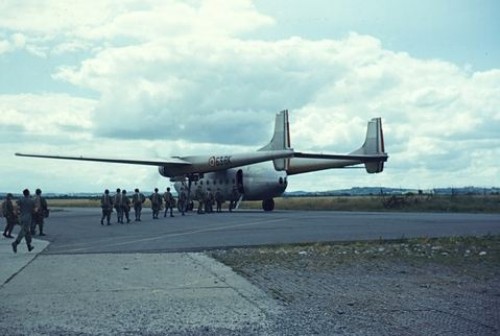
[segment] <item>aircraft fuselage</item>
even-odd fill
[[[234,187],[236,187],[243,200],[263,200],[263,204],[271,202],[274,197],[278,197],[282,195],[286,189],[287,185],[287,175],[285,171],[276,171],[271,161],[261,163],[207,173],[200,176],[192,182],[190,193],[190,199],[195,199],[195,195],[196,189],[200,187],[205,193],[209,187],[214,194],[219,188],[223,196],[224,200],[228,201],[231,199]],[[182,178],[175,181],[174,187],[179,194],[182,186],[186,191],[188,188],[188,178]]]

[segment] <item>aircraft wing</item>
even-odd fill
[[[72,160],[87,161],[100,162],[113,163],[132,164],[137,165],[160,166],[166,166],[170,165],[177,166],[187,166],[191,165],[191,163],[178,158],[170,158],[167,160],[158,161],[142,160],[117,159],[99,158],[92,157],[74,156],[59,156],[49,155],[31,154],[15,153],[16,156],[26,157],[41,158],[53,159]]]
[[[167,177],[174,177],[189,174],[199,174],[232,168],[273,160],[293,157],[293,150],[283,150],[261,151],[252,153],[223,155],[209,155],[178,157],[172,157],[166,160],[159,161],[141,160],[117,159],[76,156],[59,156],[51,155],[31,154],[15,153],[16,156],[36,158],[87,161],[112,163],[157,166],[161,175]]]

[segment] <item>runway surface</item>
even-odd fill
[[[315,242],[410,238],[415,237],[434,237],[470,235],[500,234],[500,214],[402,213],[397,213],[302,211],[275,211],[271,212],[253,211],[243,211],[216,213],[200,215],[190,213],[183,217],[176,213],[174,218],[169,217],[153,220],[149,209],[144,209],[141,222],[132,221],[127,224],[116,224],[116,216],[112,216],[112,226],[100,226],[100,208],[72,208],[61,211],[53,211],[46,225],[47,238],[51,243],[45,252],[49,254],[88,253],[171,252],[189,252],[217,248]]]
[[[425,237],[500,234],[500,215],[456,214],[377,213],[278,211],[268,213],[257,211],[238,211],[230,213],[178,216],[153,220],[149,209],[144,210],[143,221],[117,225],[115,216],[110,226],[100,224],[100,208],[75,208],[52,212],[45,225],[46,237],[34,239],[35,250],[28,253],[25,244],[20,244],[16,255],[12,252],[10,239],[0,239],[1,264],[0,273],[0,335],[57,335],[141,335],[145,336],[162,335],[305,335],[311,323],[308,304],[300,314],[294,309],[287,311],[287,306],[225,265],[198,251],[217,248],[312,242],[390,239],[406,237]],[[360,329],[360,322],[366,318],[357,311],[345,314],[357,300],[367,303],[361,295],[380,294],[381,302],[394,294],[394,285],[380,286],[380,279],[369,279],[368,283],[377,285],[360,291],[352,278],[342,279],[349,284],[340,291],[327,287],[307,285],[308,275],[301,272],[289,289],[299,294],[310,288],[323,289],[322,298],[340,304],[342,315],[328,306],[320,315],[329,322],[317,334],[330,336],[332,324],[345,335],[378,335],[380,330],[388,330],[387,335],[398,335],[410,325],[418,330],[430,320],[419,315],[420,308],[415,311],[408,310],[397,324],[379,323],[379,308],[369,313],[378,318],[369,321],[366,329]],[[487,293],[481,295],[487,299],[473,306],[488,310],[497,303],[490,303]],[[294,329],[290,331],[287,316],[293,312]],[[287,273],[280,278],[288,285],[291,276]],[[403,271],[388,272],[392,277],[407,273]],[[418,296],[423,287],[417,285],[414,294]],[[459,335],[479,334],[466,330]],[[433,335],[433,326],[429,328],[425,333]],[[400,307],[398,298],[393,305]],[[353,289],[346,298],[347,289]],[[440,302],[435,308],[443,309]],[[492,333],[497,334],[494,326]]]

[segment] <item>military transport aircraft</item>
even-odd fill
[[[204,191],[210,188],[214,192],[218,187],[226,200],[230,199],[234,193],[233,188],[238,191],[238,204],[243,200],[262,200],[262,209],[271,212],[274,208],[274,197],[282,196],[287,186],[287,176],[308,172],[337,168],[343,168],[363,164],[368,173],[381,173],[389,156],[385,153],[381,118],[373,118],[368,124],[364,144],[359,148],[345,155],[298,152],[290,147],[290,138],[288,116],[288,110],[283,110],[276,115],[274,134],[270,142],[265,146],[252,153],[234,154],[183,156],[174,156],[166,160],[154,161],[65,156],[15,153],[16,156],[40,158],[74,160],[157,166],[161,175],[169,178],[178,193],[182,187],[189,191],[187,196],[193,198],[192,184]]]

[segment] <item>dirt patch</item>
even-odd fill
[[[477,238],[415,239],[413,240],[301,245],[211,251],[211,256],[231,267],[282,304],[284,313],[275,318],[275,333],[290,335],[316,334],[323,335],[419,335],[423,334],[446,335],[499,335],[500,329],[500,236]]]

